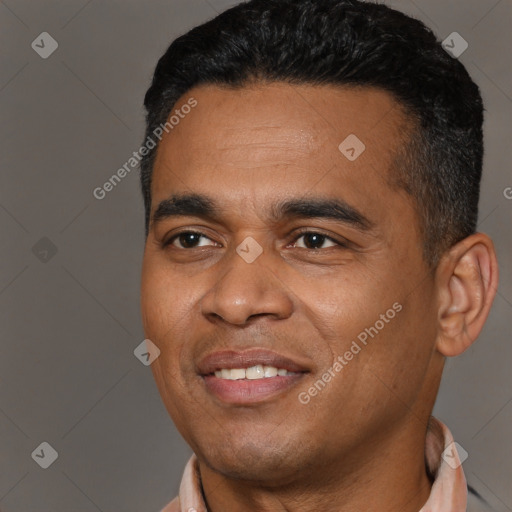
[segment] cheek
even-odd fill
[[[172,389],[172,395],[182,386],[181,381],[180,363],[183,347],[187,340],[188,328],[193,299],[184,281],[177,272],[173,272],[156,257],[149,255],[144,259],[141,283],[141,306],[145,337],[151,340],[160,349],[160,355],[151,366],[156,381],[161,393],[165,394]],[[167,404],[174,401],[163,399]]]
[[[304,286],[310,290],[302,295],[308,309],[312,314],[316,328],[328,345],[330,352],[334,357],[348,355],[348,364],[342,371],[343,377],[335,380],[336,395],[344,396],[348,389],[357,403],[381,409],[383,404],[397,402],[412,403],[420,390],[428,368],[435,342],[435,321],[432,310],[425,307],[432,302],[428,286],[418,287],[411,295],[409,286],[396,274],[372,273],[366,270],[364,274],[356,272],[348,273],[328,283],[324,282],[321,290],[312,287],[310,282]]]
[[[310,320],[324,339],[331,341],[332,350],[345,351],[347,342],[357,339],[358,335],[364,338],[365,329],[370,329],[377,321],[379,327],[387,328],[397,314],[393,309],[393,305],[401,295],[394,289],[392,282],[387,285],[383,285],[382,277],[366,269],[362,270],[353,267],[345,269],[343,268],[330,278],[319,281],[320,285],[316,286],[309,280],[304,281],[299,293],[298,288],[296,294],[304,305],[304,309]],[[382,324],[380,315],[386,315],[387,310],[391,310],[386,319],[390,323]]]
[[[424,324],[421,314],[410,300],[404,300],[402,305],[402,309],[379,333],[375,338],[369,339],[366,349],[366,354],[362,354],[366,361],[363,378],[368,382],[372,383],[371,390],[372,399],[368,402],[378,407],[383,407],[393,410],[405,412],[414,406],[415,402],[419,399],[426,379],[433,352],[435,333]]]
[[[174,272],[155,256],[149,255],[144,257],[141,283],[141,307],[145,333],[149,338],[154,337],[156,342],[160,340],[162,344],[172,337],[180,327],[189,312],[189,303],[191,299],[186,295],[189,293],[186,284],[178,273]]]
[[[141,280],[141,307],[145,336],[153,342],[160,350],[160,356],[150,365],[154,378],[167,410],[177,424],[181,424],[180,410],[175,405],[184,401],[186,396],[185,387],[181,374],[180,364],[184,348],[189,337],[190,329],[190,318],[194,298],[187,287],[186,278],[180,277],[179,272],[173,271],[167,262],[162,262],[158,255],[146,254],[144,258]]]

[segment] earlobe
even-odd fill
[[[495,295],[498,284],[498,267],[494,246],[488,235],[477,233],[466,238],[454,246],[443,256],[436,270],[436,285],[438,297],[438,333],[436,347],[439,352],[446,356],[456,356],[465,351],[476,339],[480,333],[486,320]]]

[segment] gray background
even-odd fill
[[[132,352],[144,338],[139,317],[139,278],[143,247],[143,209],[135,170],[101,201],[91,195],[94,188],[102,185],[140,146],[143,136],[142,99],[157,60],[173,38],[237,2],[233,0],[155,0],[151,2],[110,0],[0,1],[1,76],[0,222],[2,254],[0,272],[0,508],[7,512],[106,512],[157,511],[175,495],[189,451],[177,433],[160,400],[149,369],[136,360]],[[469,42],[469,49],[460,57],[482,90],[486,107],[486,153],[479,229],[494,237],[501,266],[501,282],[491,316],[479,341],[462,356],[449,360],[435,412],[447,424],[470,456],[463,465],[467,478],[498,511],[512,510],[510,429],[512,414],[510,319],[512,312],[510,262],[512,201],[505,198],[504,190],[512,185],[511,158],[512,81],[510,60],[512,9],[511,0],[402,1],[390,4],[425,21],[443,39],[455,30]],[[51,467],[43,471],[30,456],[43,440],[49,442],[60,455]],[[45,30],[60,44],[56,52],[44,60],[30,47],[33,40]]]

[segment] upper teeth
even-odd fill
[[[284,376],[294,372],[289,372],[285,369],[280,369],[270,366],[256,365],[249,368],[223,369],[215,371],[215,377],[231,380],[247,379],[251,380],[278,376]]]

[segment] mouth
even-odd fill
[[[272,378],[278,376],[294,375],[299,372],[290,372],[283,368],[279,368],[272,366],[258,364],[247,368],[224,368],[220,370],[216,370],[214,373],[214,377],[229,380],[242,380],[240,379],[254,380]]]
[[[198,373],[203,379],[207,392],[223,402],[237,405],[252,404],[268,401],[288,391],[310,371],[307,366],[283,355],[264,349],[252,349],[244,351],[229,350],[213,353],[202,359],[198,366]]]

